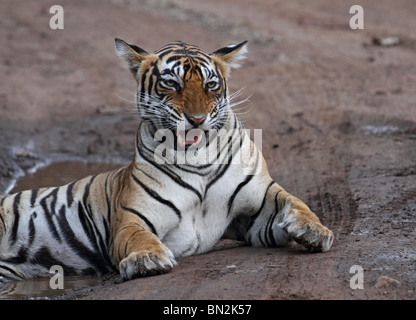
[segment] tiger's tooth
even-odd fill
[[[196,143],[196,144],[200,142],[202,137],[203,131],[201,130],[197,137],[197,139],[195,143]]]
[[[183,135],[179,132],[181,131],[177,130],[177,139],[178,145],[182,146],[185,145],[185,140],[184,142]]]

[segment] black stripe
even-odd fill
[[[209,168],[215,164],[212,163],[207,163],[209,164],[199,165],[186,165],[188,164],[180,165],[175,165],[183,171],[186,172],[198,175],[202,177],[206,176],[210,173],[209,171],[203,172],[201,172],[201,170]],[[193,169],[185,168],[188,167],[192,168]]]
[[[152,75],[156,77],[156,79],[159,79],[161,75],[159,69],[157,67],[157,63],[155,62],[151,64],[151,68],[148,69],[148,71],[151,71],[151,75],[149,76],[153,76]]]
[[[208,63],[211,61],[212,61],[212,60],[211,56],[210,56],[203,51],[201,50],[199,50],[198,53],[198,55],[202,55],[206,60],[204,61]]]
[[[255,222],[255,221],[263,209],[266,201],[266,197],[269,189],[274,183],[274,181],[272,181],[269,185],[266,190],[263,198],[262,203],[258,211],[251,217],[250,222],[247,226],[246,231],[247,234],[248,232],[251,228]]]
[[[53,192],[54,193],[57,188],[58,187],[53,187],[49,188],[44,192],[49,191],[49,193],[43,197],[40,201],[40,203],[50,196]]]
[[[113,265],[112,264],[111,260],[108,254],[107,246],[103,240],[102,236],[97,227],[93,219],[87,214],[85,208],[80,201],[78,204],[78,217],[84,231],[95,251],[96,252],[100,252],[102,257],[109,266]],[[105,232],[108,233],[108,226],[104,225]],[[65,210],[64,206],[62,206],[61,210]]]
[[[173,49],[169,48],[163,49],[162,47],[162,50],[156,52],[158,53],[158,58],[161,59],[166,55],[167,55],[173,51]]]
[[[137,230],[135,231],[131,234],[129,236],[127,240],[125,240],[124,256],[126,257],[128,256],[127,251],[128,245],[130,241],[135,235],[136,233],[144,231],[142,230]]]
[[[198,61],[204,64],[203,67],[205,67],[207,70],[208,68],[206,66],[207,63],[208,65],[209,61],[206,60],[205,57],[200,57],[196,55],[194,55],[193,57],[192,55],[192,60],[194,61]]]
[[[96,174],[90,178],[90,180],[86,186],[83,195],[83,202],[85,207],[89,206],[88,205],[88,197],[90,193],[90,189],[91,185],[97,176],[99,174]],[[88,213],[90,214],[91,217],[91,213],[90,209]]]
[[[9,273],[13,274],[16,278],[21,279],[23,278],[17,273],[16,272],[16,271],[6,266],[2,265],[0,265],[0,269],[3,269],[8,271]],[[8,277],[8,276],[1,272],[1,270],[0,270],[0,275],[2,275],[6,277]]]
[[[85,260],[99,272],[102,274],[106,274],[109,270],[108,266],[104,262],[102,256],[98,253],[93,251],[88,248],[81,242],[77,238],[67,220],[65,213],[64,207],[62,207],[59,217],[59,224],[61,228],[63,236],[68,245],[75,251],[78,256]]]
[[[71,183],[67,186],[66,197],[67,195],[67,204],[68,208],[71,207],[72,204],[74,199],[73,198],[73,190],[74,186],[77,181],[75,181]]]
[[[187,58],[187,51],[183,48],[177,48],[173,50],[173,53],[182,57],[183,58]]]
[[[91,186],[98,175],[99,174],[92,176],[84,191],[83,200],[83,206],[78,205],[84,213],[84,217],[88,219],[88,227],[90,243],[93,245],[95,250],[100,252],[103,258],[107,264],[112,266],[111,260],[108,255],[108,250],[107,248],[108,240],[104,241],[101,234],[98,229],[94,221],[93,217],[94,215],[92,211],[90,203],[88,201],[88,197],[90,194],[90,190]],[[108,230],[108,226],[104,225],[105,231]],[[83,222],[81,216],[80,218],[81,223]],[[108,237],[105,235],[106,239]],[[84,221],[87,223],[87,220]]]
[[[19,223],[19,217],[20,215],[19,210],[19,206],[22,192],[18,192],[20,193],[17,193],[13,200],[13,204],[14,222],[12,227],[11,240],[12,244],[14,244],[15,243],[17,238],[17,234]]]
[[[123,206],[124,205],[120,204],[122,208],[123,209],[127,211],[136,215],[148,225],[151,230],[151,232],[157,235],[157,233],[156,229],[155,229],[153,224],[143,215],[137,211],[131,208]]]
[[[173,76],[175,75],[171,69],[167,68],[163,69],[160,73],[160,75],[173,75]]]
[[[4,262],[14,264],[21,264],[26,262],[27,261],[28,249],[21,246],[16,256],[1,260]]]
[[[151,75],[150,74],[148,83],[147,94],[150,96],[152,96],[152,92],[153,84],[154,84],[153,75]]]
[[[82,227],[85,234],[88,238],[90,243],[93,244],[95,243],[96,236],[94,232],[93,227],[87,217],[87,214],[82,203],[83,202],[78,202],[78,217]],[[64,206],[63,208],[62,206],[61,210],[65,210]]]
[[[33,220],[35,216],[36,218],[36,213],[35,213],[31,215],[28,227],[28,239],[29,237],[28,243],[29,248],[32,244],[35,236],[35,227],[34,222]]]
[[[277,246],[277,244],[273,235],[273,229],[272,227],[277,214],[279,210],[278,203],[278,196],[280,192],[280,191],[276,194],[275,199],[275,211],[270,217],[265,229],[265,238],[270,246],[275,247]],[[267,236],[268,234],[268,238]]]
[[[147,76],[150,71],[150,69],[146,70],[144,74],[141,76],[140,91],[140,97],[142,100],[145,95],[146,86],[145,84]]]
[[[57,200],[57,195],[59,188],[60,187],[53,187],[55,188],[51,188],[51,192],[49,193],[44,197],[40,200],[40,204],[45,211],[51,214],[56,214],[56,208],[55,208]],[[51,204],[49,208],[48,207],[46,201],[49,197],[52,197]]]
[[[46,201],[51,196],[55,198],[51,201],[56,204],[56,199],[58,188],[54,188],[51,192],[40,201],[40,204],[42,208],[50,231],[53,235],[55,239],[61,242],[62,240],[56,227],[52,219],[52,215],[56,215],[56,210],[52,203],[50,208],[48,208]]]
[[[205,197],[210,187],[218,181],[224,174],[226,172],[232,161],[233,155],[231,151],[232,151],[232,137],[229,137],[228,146],[228,160],[226,164],[220,165],[217,171],[215,172],[214,177],[213,179],[209,181],[206,187],[205,192]]]
[[[56,215],[56,208],[57,198],[57,194],[59,190],[58,186],[57,188],[55,188],[51,194],[52,198],[51,205],[51,210],[52,214]]]
[[[161,184],[160,181],[159,181],[152,176],[148,173],[142,169],[137,166],[137,164],[135,164],[135,169],[141,172],[142,173],[151,180],[152,180],[160,185]]]
[[[31,208],[33,208],[35,204],[35,202],[37,198],[38,192],[40,190],[36,189],[32,189],[34,190],[31,190],[31,195],[30,202]]]
[[[253,177],[258,165],[259,155],[257,152],[256,162],[253,171],[248,175],[244,181],[239,184],[231,196],[228,203],[228,209],[227,218],[229,214],[230,214],[233,203],[236,196],[243,187],[250,182]]]
[[[179,55],[174,55],[170,57],[166,60],[166,64],[170,64],[171,62],[176,61],[177,61],[173,67],[172,65],[171,69],[164,69],[164,71],[167,70],[172,70],[180,64],[180,63],[181,62],[176,60],[180,60],[183,56]]]
[[[111,224],[111,203],[110,198],[108,194],[108,180],[110,176],[110,174],[108,174],[105,181],[105,192],[107,208],[107,215],[106,220],[104,216],[103,217],[103,222],[105,229],[105,239],[107,246],[109,245],[110,233],[109,228],[109,224]]]
[[[142,152],[143,150],[137,146],[137,150],[141,157],[156,168],[161,171],[182,187],[191,191],[197,195],[201,203],[203,199],[203,198],[200,192],[193,187],[189,184],[182,180],[179,175],[170,170],[165,166],[161,166],[149,158]],[[141,146],[146,149],[146,147],[142,145]]]
[[[4,220],[0,212],[0,221],[2,224],[4,228],[4,235],[6,232],[6,225]]]
[[[134,181],[142,187],[150,196],[156,200],[172,209],[175,212],[179,219],[181,219],[181,213],[175,205],[171,202],[165,199],[164,199],[157,193],[153,190],[149,188],[144,184],[132,173],[131,174],[131,175]]]
[[[110,234],[111,236],[109,224],[105,219],[103,215],[102,219],[102,223],[104,227],[105,235],[104,233],[105,244],[103,243],[102,245],[105,249],[103,253],[103,254],[105,257],[105,259],[109,258],[108,253],[108,249],[110,245],[109,243],[110,241]],[[110,261],[112,260],[110,259],[109,259]]]
[[[232,206],[236,196],[239,192],[246,184],[250,182],[250,181],[253,177],[253,175],[248,175],[246,179],[237,186],[237,187],[231,196],[228,202],[228,209],[227,216],[230,214]]]
[[[141,97],[140,93],[139,95],[139,90],[136,94],[136,103],[137,107],[141,105],[142,103],[142,101],[144,97]]]

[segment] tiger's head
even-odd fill
[[[178,41],[167,44],[153,53],[149,53],[137,46],[116,38],[115,42],[117,55],[125,61],[137,82],[138,89],[136,99],[140,116],[145,121],[150,121],[156,130],[163,129],[171,130],[176,133],[180,144],[187,146],[198,143],[200,135],[189,138],[186,133],[192,129],[199,129],[202,133],[212,129],[221,129],[228,118],[229,103],[227,79],[231,69],[239,66],[240,61],[244,58],[247,51],[246,45],[247,41],[219,49],[210,54],[205,52],[197,46],[191,45]],[[184,131],[184,135],[179,134],[177,129],[180,124]]]

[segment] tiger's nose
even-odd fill
[[[185,112],[184,114],[186,118],[189,122],[191,125],[195,126],[200,125],[205,121],[206,117],[207,116],[201,116],[187,115]]]

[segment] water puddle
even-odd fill
[[[82,276],[65,276],[63,283],[63,289],[57,288],[53,290],[54,284],[50,284],[51,279],[49,278],[32,279],[21,281],[13,281],[2,283],[0,281],[0,300],[48,300],[55,296],[60,295],[69,290],[75,289],[79,289],[101,284],[102,282],[102,277]]]
[[[397,132],[401,130],[400,129],[398,126],[392,125],[365,125],[361,127],[363,128],[361,129],[365,132],[364,133],[371,135],[388,134],[392,134]]]
[[[25,176],[18,180],[16,186],[12,189],[11,193],[42,187],[54,187],[63,185],[87,176],[116,169],[122,166],[119,164],[97,163],[74,161],[76,162],[59,162],[53,163],[36,171],[35,173],[25,175]]]
[[[116,169],[121,167],[121,165],[104,163],[72,162],[57,162],[44,167],[32,174],[28,174],[17,181],[16,186],[12,189],[11,193],[42,187],[53,187],[63,185],[75,180],[91,175]],[[84,276],[64,276],[64,289],[52,289],[50,285],[50,278],[34,279],[22,281],[3,282],[0,276],[0,300],[7,299],[49,299],[54,296],[62,294],[68,290],[78,289],[95,285],[102,283],[102,278],[98,277]]]

